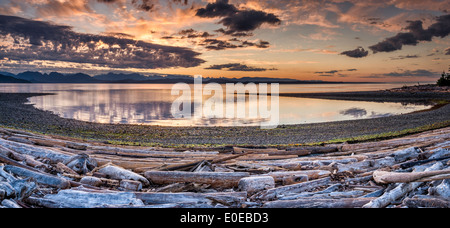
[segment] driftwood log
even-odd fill
[[[404,196],[418,187],[423,183],[419,182],[413,182],[411,183],[403,183],[399,184],[393,189],[387,192],[380,197],[376,199],[365,205],[364,204],[364,208],[382,208],[387,206],[398,199]],[[443,165],[442,163],[436,163],[436,164],[424,170],[425,172],[437,170],[442,169]],[[425,169],[422,167],[418,167],[418,171],[420,171],[420,169]]]
[[[450,201],[444,199],[438,198],[408,198],[403,201],[404,205],[410,208],[450,208]]]
[[[397,183],[425,182],[436,180],[450,179],[450,170],[440,170],[438,171],[419,172],[407,173],[397,173],[382,171],[375,171],[373,175],[374,180],[378,183],[382,184]]]
[[[74,156],[63,163],[65,165],[74,171],[79,174],[85,174],[90,172],[97,167],[97,162],[93,159],[88,156],[90,155],[84,154],[82,154]]]
[[[304,192],[313,190],[313,189],[321,187],[326,186],[331,182],[331,179],[329,177],[316,180],[301,183],[292,185],[284,186],[267,190],[259,193],[255,195],[254,196],[255,199],[268,201],[276,199],[282,196]]]
[[[273,177],[269,176],[253,176],[251,177],[247,177],[240,179],[240,180],[238,184],[239,190],[242,191],[246,192],[250,195],[261,191],[270,189],[275,188],[275,181]]]
[[[310,180],[317,179],[329,176],[331,175],[331,172],[326,170],[306,170],[302,171],[298,171],[282,172],[271,172],[266,175],[273,177],[276,182],[282,182],[291,177],[296,177],[304,175],[305,176]]]
[[[43,173],[41,173],[33,171],[19,167],[8,165],[4,168],[5,171],[10,172],[18,176],[24,177],[27,178],[31,178],[37,182],[37,183],[46,185],[60,189],[66,189],[71,187],[71,183],[68,180],[58,177]]]
[[[113,179],[120,180],[133,180],[142,182],[145,185],[149,185],[150,183],[146,178],[140,175],[128,170],[123,169],[123,168],[112,165],[108,165],[104,167],[100,167],[97,171],[98,172],[104,174]]]
[[[208,184],[213,187],[228,188],[237,187],[241,179],[251,175],[248,173],[231,173],[209,172],[200,172],[196,173],[186,172],[176,172],[154,171],[145,172],[144,176],[154,184],[162,184],[185,183],[191,183]]]
[[[308,199],[288,200],[284,200],[269,202],[265,203],[263,207],[266,208],[359,208],[371,201],[371,198],[346,198],[344,199]]]
[[[54,163],[63,162],[71,158],[71,156],[66,154],[61,153],[50,149],[38,147],[20,143],[5,140],[0,138],[0,145],[18,153],[32,156],[35,158],[44,158],[49,160]]]

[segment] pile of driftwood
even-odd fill
[[[182,151],[171,149],[122,147],[83,142],[34,134],[10,129],[0,129],[0,207],[15,208],[290,208],[328,208],[441,207],[450,208],[450,127],[403,138],[377,142],[354,144],[331,145],[320,147],[278,148],[225,148],[214,151]]]

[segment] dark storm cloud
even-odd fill
[[[408,26],[404,29],[408,31],[406,32],[399,33],[393,37],[387,38],[383,41],[369,47],[373,52],[374,54],[380,52],[391,52],[396,51],[402,49],[404,45],[416,46],[419,42],[424,41],[429,42],[435,37],[444,38],[450,34],[450,14],[437,17],[435,23],[431,25],[426,29],[423,28],[423,21],[408,21]],[[346,55],[350,57],[359,58],[366,57],[369,53],[360,47],[359,49],[344,52],[340,54]],[[406,57],[404,58],[414,58],[414,56]]]
[[[450,48],[448,48],[444,51],[445,55],[450,55]]]
[[[254,42],[246,40],[238,39],[237,37],[229,38],[214,38],[218,34],[211,34],[207,32],[201,32],[191,28],[189,29],[182,30],[177,33],[173,34],[169,36],[164,36],[160,38],[165,39],[194,39],[194,43],[204,47],[208,50],[221,50],[242,48],[251,47],[265,49],[270,47],[270,43],[267,41],[259,40],[258,42]],[[216,30],[216,32],[224,32],[223,28],[222,30]]]
[[[248,41],[244,41],[243,40],[242,45],[248,47],[246,46],[253,47],[261,48],[263,49],[268,48],[270,47],[270,43],[268,41],[264,41],[260,40],[259,42],[255,43]]]
[[[155,0],[132,0],[131,3],[138,9],[146,11],[152,11],[155,7]],[[97,0],[98,2],[105,3],[109,3],[109,4],[121,2],[117,0]]]
[[[428,27],[429,28],[424,30],[422,21],[409,21],[409,25],[405,28],[408,32],[403,33],[399,33],[392,37],[388,38],[381,42],[375,45],[369,47],[374,53],[381,52],[390,52],[402,49],[403,45],[411,45],[415,46],[421,41],[432,41],[433,37],[437,37],[444,38],[450,34],[450,14],[448,15],[444,15],[437,18],[435,23]]]
[[[216,0],[216,3],[209,3],[205,8],[201,8],[197,10],[196,16],[207,18],[223,18],[218,22],[227,27],[227,30],[224,30],[223,33],[228,34],[243,35],[249,32],[253,31],[257,29],[264,24],[277,25],[281,24],[281,20],[277,16],[273,14],[255,10],[241,10],[237,9],[234,5],[230,4],[228,0]]]
[[[363,48],[361,47],[356,48],[358,49],[342,52],[341,55],[345,55],[349,57],[356,58],[360,58],[365,57],[370,53]]]
[[[156,6],[159,2],[159,0],[131,0],[132,5],[136,8],[140,10],[147,11],[154,11],[154,10]],[[188,4],[188,0],[170,0],[170,2],[174,2],[174,3],[186,5]],[[118,0],[97,0],[98,2],[105,3],[109,3],[109,4],[121,2]]]
[[[249,32],[238,32],[226,30],[222,28],[219,29],[214,31],[216,32],[223,33],[225,35],[229,35],[235,37],[249,37],[254,35],[253,33]]]
[[[209,3],[205,8],[201,8],[197,10],[196,16],[202,17],[205,18],[209,18],[222,17],[231,16],[239,11],[235,6],[228,3],[230,1],[226,0],[216,0],[216,2],[214,3]]]
[[[334,74],[340,72],[337,70],[330,70],[332,71],[320,72],[315,72],[315,74]]]
[[[113,3],[118,1],[116,0],[97,0],[98,2],[105,3]]]
[[[423,69],[418,69],[416,70],[405,70],[393,72],[382,74],[374,74],[366,76],[360,77],[363,78],[370,78],[374,79],[389,78],[399,78],[424,77],[433,78],[437,78],[441,75],[437,72],[435,72]]]
[[[241,32],[246,32],[253,31],[259,28],[263,24],[265,23],[273,25],[278,25],[282,22],[278,17],[273,14],[269,14],[261,11],[251,10],[247,11],[240,11],[233,15],[224,18],[219,22],[228,28],[228,31],[236,33]]]
[[[222,70],[235,71],[254,72],[259,72],[271,70],[276,70],[278,69],[270,68],[272,69],[261,68],[257,68],[249,66],[243,64],[235,63],[231,63],[229,64],[213,65],[204,69],[213,70]]]
[[[116,68],[140,68],[149,69],[179,67],[195,67],[206,61],[197,58],[200,54],[187,48],[173,47],[153,44],[128,38],[123,38],[116,36],[86,34],[74,32],[71,27],[67,26],[56,25],[48,22],[36,21],[18,17],[0,15],[0,39],[7,40],[14,40],[7,46],[0,46],[0,58],[7,58],[15,60],[46,60],[61,61],[79,63],[87,63]]]
[[[136,0],[132,0],[132,4],[134,5],[139,9],[146,11],[150,11],[154,9],[155,5],[154,0],[140,0],[142,1]]]
[[[349,69],[345,70],[333,70],[322,72],[315,72],[315,74],[335,74],[339,72],[350,72],[357,71],[357,69]]]
[[[211,37],[215,36],[207,32],[199,32],[191,28],[192,29],[188,29],[180,31],[178,34],[183,36],[180,38],[200,38],[198,37],[205,38]]]
[[[317,76],[326,77],[335,77],[333,76],[342,77],[347,77],[347,75],[340,73],[343,72],[353,72],[358,70],[356,69],[349,69],[345,70],[333,70],[320,72],[316,72],[314,73],[319,75]]]
[[[397,57],[391,57],[391,60],[400,60],[407,59],[420,58],[420,56],[418,55],[409,55],[403,56],[405,55],[401,55]]]
[[[211,50],[221,50],[232,49],[250,47],[254,47],[263,49],[268,48],[270,47],[270,43],[266,41],[261,40],[255,43],[253,42],[248,41],[244,41],[234,38],[226,41],[217,39],[213,39],[209,38],[202,41],[201,41],[200,45],[205,46],[206,49]]]
[[[420,69],[412,71],[408,70],[401,72],[393,72],[386,74],[384,74],[384,76],[391,77],[436,77],[440,75],[436,72],[433,72],[428,70]]]
[[[200,45],[205,46],[206,49],[211,50],[219,50],[232,49],[239,48],[240,46],[227,41],[225,41],[217,39],[204,39],[200,44]]]

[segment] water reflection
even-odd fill
[[[37,108],[54,112],[62,117],[92,122],[107,123],[139,124],[169,126],[257,126],[268,120],[259,118],[215,118],[175,119],[171,114],[171,107],[173,102],[177,97],[171,95],[171,85],[129,85],[85,84],[81,85],[71,84],[32,84],[24,85],[0,84],[0,91],[5,92],[54,92],[56,95],[43,96],[30,98],[30,103],[34,104]],[[418,105],[394,103],[383,103],[296,98],[280,97],[279,101],[280,113],[280,125],[312,123],[372,118],[408,113],[429,108],[425,105]],[[282,85],[279,92],[292,92],[293,86],[288,84],[286,88]],[[255,107],[255,104],[237,102],[236,107]],[[203,104],[191,103],[193,111]],[[301,85],[296,85],[297,91],[293,92],[301,92]],[[223,110],[229,110],[230,106],[226,103]],[[268,106],[266,110],[270,110],[270,103]],[[336,89],[334,84],[332,89]],[[205,101],[209,97],[204,97]]]
[[[367,115],[367,111],[365,109],[357,108],[351,108],[339,112],[341,115],[352,116],[356,118],[359,118]]]

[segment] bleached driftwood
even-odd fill
[[[353,190],[355,191],[340,192],[342,191],[326,192],[321,192],[323,191],[317,192],[308,192],[286,197],[281,197],[280,200],[292,200],[312,198],[319,199],[330,199],[351,198],[356,198],[360,197],[364,195],[364,191],[358,190]]]
[[[439,149],[432,151],[430,156],[425,160],[415,161],[401,164],[400,168],[405,169],[410,168],[415,166],[437,161],[450,160],[450,150],[444,149]]]
[[[279,197],[280,200],[293,200],[301,198],[310,197],[311,197],[317,194],[325,194],[338,191],[342,186],[343,185],[339,183],[330,186],[324,190],[315,192],[304,192],[297,194],[286,196]]]
[[[374,180],[378,183],[382,184],[397,183],[423,182],[433,180],[439,180],[437,179],[432,177],[439,176],[442,178],[446,179],[450,178],[450,176],[444,174],[450,174],[450,170],[440,170],[438,171],[419,172],[407,173],[400,173],[381,171],[375,171],[373,175]]]
[[[226,206],[231,206],[238,207],[247,200],[247,192],[228,192],[226,193],[135,193],[136,197],[141,200],[147,205],[157,204],[180,203],[205,203],[210,204],[215,203],[219,203]]]
[[[193,184],[191,183],[175,183],[166,186],[155,189],[154,192],[162,192],[160,193],[167,192],[174,193],[183,192],[187,192],[192,189],[194,189]]]
[[[113,179],[120,180],[133,180],[142,182],[147,187],[150,183],[146,178],[140,175],[128,170],[123,169],[123,168],[112,165],[107,165],[107,166],[99,168],[97,172],[105,174],[111,178]]]
[[[7,182],[0,182],[0,191],[2,191],[2,199],[9,198],[13,198],[15,195],[15,190],[13,186],[11,186],[11,184]]]
[[[25,199],[24,198],[24,202],[30,205],[43,208],[77,208],[81,207],[77,204],[73,204],[73,205],[68,202],[60,202],[48,199],[41,198],[35,197],[29,197]]]
[[[302,171],[298,171],[282,172],[271,172],[266,175],[271,176],[274,178],[276,182],[282,182],[287,178],[294,176],[301,175],[306,175],[308,178],[308,180],[318,179],[321,178],[326,177],[331,175],[331,172],[326,170],[306,170]]]
[[[287,176],[283,177],[282,181],[282,185],[291,185],[295,184],[309,181],[309,176],[304,174],[296,174],[298,175]]]
[[[241,179],[250,176],[250,173],[240,172],[231,173],[209,172],[200,172],[196,173],[188,172],[176,172],[154,171],[149,171],[144,173],[144,176],[154,184],[162,184],[185,183],[193,183],[208,184],[214,187],[228,188],[237,187]]]
[[[393,153],[391,156],[394,157],[395,161],[399,163],[399,162],[403,162],[411,159],[416,158],[419,156],[421,151],[416,147],[411,147],[409,148],[404,150],[400,150]]]
[[[396,164],[395,158],[391,157],[384,157],[386,158],[373,159],[369,159],[362,161],[353,163],[345,164],[336,164],[337,173],[338,172],[354,172],[363,173],[372,170],[380,169],[381,168],[393,166],[395,164]]]
[[[69,189],[71,190],[63,190],[54,195],[49,194],[44,197],[45,200],[49,200],[55,203],[57,207],[80,208],[91,208],[108,205],[119,205],[142,206],[145,204],[139,199],[137,199],[135,193],[121,192],[90,192],[75,190]]]
[[[4,170],[5,166],[0,166],[0,191],[4,191],[4,198],[13,198],[21,200],[22,199],[28,197],[35,191],[37,187],[35,183],[29,179],[21,179],[15,178],[15,177]]]
[[[253,162],[247,162],[237,161],[239,162],[235,162],[229,163],[227,164],[229,168],[233,169],[237,171],[243,172],[260,173],[264,173],[272,171],[285,171],[285,169],[274,166],[269,166],[260,164]]]
[[[65,164],[61,163],[57,163],[55,167],[56,171],[58,171],[60,173],[65,173],[73,175],[77,175],[79,174],[72,169],[66,166]]]
[[[442,181],[442,183],[435,187],[429,189],[430,194],[441,197],[442,198],[448,200],[450,200],[450,179],[446,179]]]
[[[275,181],[273,177],[269,176],[254,176],[250,177],[242,178],[239,182],[238,187],[239,185],[239,190],[242,191],[248,192],[248,194],[253,194],[257,192],[273,188],[275,187]]]
[[[88,176],[84,177],[80,180],[81,185],[82,184],[84,184],[93,186],[98,187],[102,185],[103,183],[101,179],[96,177]]]
[[[331,164],[346,164],[353,163],[364,160],[366,157],[364,156],[351,156],[353,157],[338,158],[322,157],[306,158],[308,157],[302,158],[292,159],[276,161],[264,162],[265,165],[278,167],[292,171],[298,171],[304,169],[321,169],[330,165]],[[364,157],[364,159],[360,158]]]
[[[131,191],[135,192],[143,190],[142,189],[142,183],[138,181],[128,180],[123,180],[119,182],[121,183],[120,184],[119,189],[127,191]]]
[[[420,182],[414,182],[410,183],[405,183],[397,184],[397,186],[393,189],[387,192],[380,197],[376,199],[365,205],[364,204],[364,208],[383,208],[412,191],[418,187],[423,183]],[[426,172],[442,169],[443,165],[442,163],[437,163],[432,166],[423,170]],[[425,168],[423,167],[417,167],[417,171],[421,171]]]
[[[408,198],[404,200],[403,199],[403,204],[409,208],[450,208],[450,201],[445,199],[440,198],[428,197],[421,198],[415,197],[411,198]]]
[[[4,163],[5,164],[11,165],[24,168],[26,169],[30,169],[32,168],[25,165],[14,160],[0,154],[0,162]]]
[[[34,159],[34,157],[27,155],[17,153],[9,149],[2,146],[0,146],[0,156],[4,155],[3,156],[4,162],[7,162],[8,158],[11,158],[17,161],[21,161],[25,163],[26,165],[39,169],[45,170],[49,170],[50,166]],[[15,164],[9,160],[9,164],[14,165],[12,164],[16,165],[18,164]]]
[[[264,200],[268,201],[271,200],[276,199],[283,196],[295,194],[312,190],[316,188],[326,186],[331,182],[331,178],[328,177],[320,179],[292,185],[284,186],[267,190],[254,195],[254,198],[260,200]]]
[[[91,171],[97,167],[97,162],[93,159],[88,156],[90,155],[84,154],[80,154],[72,157],[63,163],[65,164],[65,165],[79,174],[85,174]]]
[[[20,143],[8,141],[0,138],[0,145],[13,151],[22,154],[24,154],[32,156],[35,158],[44,158],[49,160],[53,163],[63,162],[71,158],[71,156],[66,154],[60,153],[50,149],[45,149],[30,145]]]
[[[264,204],[263,208],[359,208],[364,205],[370,202],[371,198],[346,198],[344,199],[309,199],[287,200],[283,200],[268,202]]]
[[[66,189],[70,187],[71,185],[69,181],[65,179],[47,174],[37,172],[22,168],[14,166],[8,165],[7,164],[4,168],[5,171],[10,172],[18,176],[29,178],[31,178],[40,184],[44,184],[53,187],[60,189]]]
[[[6,199],[2,201],[1,204],[3,206],[7,208],[23,208],[16,203],[17,202],[10,200]]]

